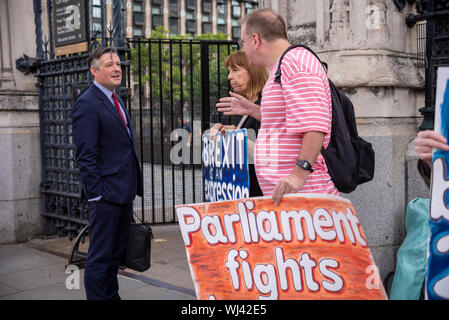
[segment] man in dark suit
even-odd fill
[[[129,226],[132,216],[133,204],[136,194],[142,196],[142,181],[138,158],[134,145],[134,138],[130,120],[123,103],[113,90],[121,84],[122,71],[119,58],[114,48],[97,48],[88,58],[89,69],[94,79],[94,83],[77,99],[72,108],[72,133],[76,149],[76,161],[79,167],[88,202],[89,214],[89,247],[86,261],[84,278],[87,299],[119,299],[117,274],[119,266],[123,260],[128,239]]]

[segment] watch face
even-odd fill
[[[305,170],[307,170],[311,172],[313,172],[312,166],[311,165],[308,161],[304,160],[298,160],[296,164],[300,167]]]

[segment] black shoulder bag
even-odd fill
[[[138,219],[142,223],[137,223],[132,221],[129,228],[129,235],[125,259],[125,265],[126,267],[139,272],[143,272],[149,269],[151,265],[151,261],[150,257],[151,253],[151,239],[155,239],[154,238],[151,227],[147,225],[135,214],[134,214]]]
[[[344,193],[349,193],[355,190],[357,186],[373,179],[375,164],[375,154],[371,144],[365,140],[361,138],[358,134],[353,104],[343,91],[337,89],[329,78],[329,83],[332,101],[332,120],[331,137],[330,142],[326,149],[322,148],[321,153],[325,160],[331,178],[338,190]],[[311,52],[324,67],[327,72],[327,64],[321,61],[317,55],[308,46],[296,44],[291,46],[281,55],[275,76],[274,82],[281,84],[281,66],[282,60],[286,53],[290,50],[297,47],[301,47]]]

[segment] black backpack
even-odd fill
[[[330,142],[326,149],[322,148],[321,152],[326,162],[330,176],[335,185],[340,192],[349,193],[355,190],[358,185],[371,180],[374,176],[375,158],[375,154],[371,144],[360,137],[357,130],[353,104],[347,96],[341,91],[337,89],[330,79],[329,82],[332,101],[332,118],[331,137]],[[282,60],[286,53],[290,50],[297,47],[301,47],[311,52],[317,58],[327,71],[327,64],[322,62],[316,54],[308,46],[296,44],[298,45],[292,45],[284,52],[280,58],[274,81],[281,85],[281,66]]]

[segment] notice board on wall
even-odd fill
[[[55,51],[56,56],[88,51],[87,27],[86,10],[86,0],[53,0],[52,12],[53,18],[53,32]]]

